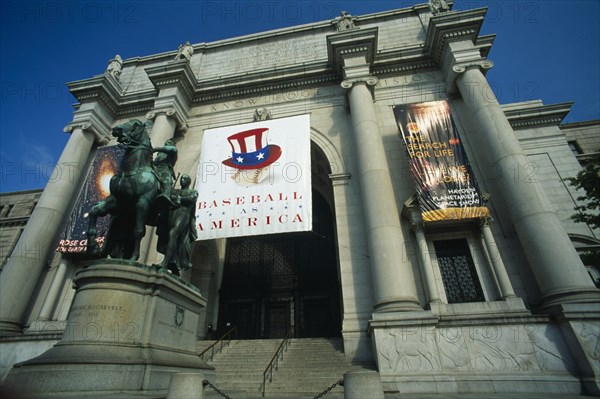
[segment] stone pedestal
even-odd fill
[[[74,280],[77,287],[77,291],[62,338],[55,346],[40,356],[15,366],[7,378],[6,384],[13,389],[22,390],[24,394],[39,397],[79,397],[89,392],[154,393],[166,393],[172,373],[200,372],[211,380],[214,374],[213,370],[196,355],[195,348],[199,312],[207,302],[194,287],[167,273],[136,263],[130,263],[120,260],[103,260],[90,263],[88,267],[78,272]]]

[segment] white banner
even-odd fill
[[[196,188],[199,194],[196,212],[196,223],[199,240],[219,238],[303,231],[312,230],[311,172],[310,165],[310,124],[309,115],[298,116],[206,130],[204,134],[196,184]]]

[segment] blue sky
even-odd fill
[[[172,50],[187,39],[193,43],[206,42],[316,21],[334,19],[343,9],[354,16],[410,6],[419,1],[368,1],[364,0],[332,1],[322,0],[270,1],[219,0],[211,1],[14,1],[0,0],[0,192],[43,188],[69,136],[61,130],[72,118],[74,100],[63,83],[102,74],[108,61],[117,53],[126,58]],[[481,34],[498,34],[489,57],[496,65],[487,75],[501,104],[541,98],[546,104],[575,101],[566,123],[600,118],[600,4],[599,0],[549,1],[457,1],[453,8],[460,10],[488,6],[488,15]]]

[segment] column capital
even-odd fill
[[[488,216],[489,217],[484,217],[479,220],[480,225],[482,228],[486,227],[490,227],[493,221],[493,219],[492,218]]]
[[[341,82],[341,87],[345,89],[351,89],[354,85],[361,84],[365,84],[368,86],[374,87],[378,82],[379,81],[377,77],[373,76],[363,76],[365,77],[360,77],[356,78],[346,79]]]
[[[421,231],[425,230],[424,229],[424,222],[421,220],[411,220],[410,223],[411,230],[414,232]]]
[[[182,111],[179,111],[173,107],[163,107],[161,108],[156,108],[150,111],[146,114],[146,118],[150,120],[154,120],[157,116],[163,114],[172,119],[176,122],[177,126],[177,132],[183,135],[188,131],[189,127],[187,123],[187,118]]]
[[[72,133],[75,129],[80,129],[85,132],[89,132],[94,135],[95,143],[100,146],[105,145],[109,143],[111,139],[111,135],[108,133],[111,131],[110,126],[103,123],[97,122],[95,123],[89,120],[85,121],[79,121],[75,120],[67,124],[62,130],[66,133]]]
[[[494,66],[494,64],[492,61],[485,59],[480,59],[476,60],[472,60],[453,63],[451,67],[446,68],[445,74],[446,86],[446,91],[451,94],[457,92],[456,81],[458,76],[464,73],[468,70],[477,68],[485,75],[486,72]]]

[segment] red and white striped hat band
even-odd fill
[[[230,136],[227,139],[232,149],[232,157],[223,161],[223,164],[238,169],[256,169],[263,168],[270,165],[280,158],[281,154],[281,148],[276,145],[269,145],[267,140],[268,128],[258,128],[240,132]]]

